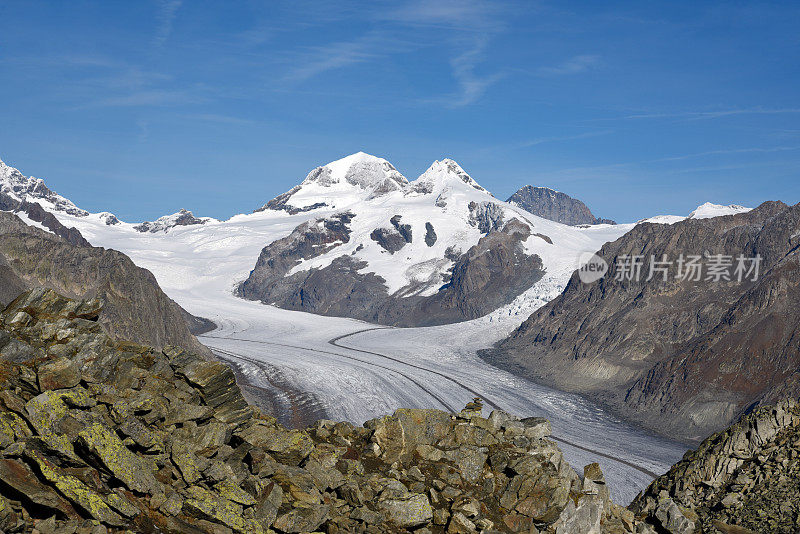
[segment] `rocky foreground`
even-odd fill
[[[435,410],[401,410],[358,427],[345,422],[320,421],[307,430],[290,430],[246,403],[229,367],[174,347],[159,350],[111,339],[97,321],[101,302],[68,300],[49,290],[37,289],[19,296],[0,316],[0,531],[50,533],[154,532],[225,533],[367,532],[470,533],[513,532],[586,533],[715,532],[709,522],[718,517],[716,503],[705,510],[707,498],[741,490],[742,500],[727,507],[724,520],[752,524],[759,516],[735,510],[756,510],[772,480],[783,481],[777,498],[795,499],[766,511],[778,514],[775,531],[795,520],[797,496],[797,404],[769,416],[770,431],[760,419],[715,438],[659,480],[628,510],[612,503],[599,465],[591,464],[578,476],[549,437],[549,422],[539,418],[521,420],[499,411],[482,418],[480,403],[472,403],[458,416]],[[717,478],[709,478],[708,466],[715,466]]]

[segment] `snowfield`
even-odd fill
[[[213,320],[219,327],[200,339],[258,386],[277,380],[301,391],[313,392],[313,402],[318,402],[329,418],[359,423],[402,407],[435,408],[458,412],[474,395],[484,398],[487,411],[495,407],[523,417],[540,415],[551,420],[554,434],[571,465],[578,469],[593,461],[600,461],[617,503],[626,504],[648,483],[682,457],[686,446],[647,433],[615,418],[581,397],[545,388],[488,365],[475,353],[507,335],[535,310],[559,294],[578,265],[579,256],[623,235],[633,224],[572,227],[542,219],[492,197],[451,160],[437,162],[417,180],[410,183],[386,161],[359,153],[314,170],[288,199],[295,208],[326,205],[293,214],[273,208],[233,217],[226,221],[204,218],[204,224],[169,226],[174,217],[160,218],[165,230],[144,233],[106,213],[86,214],[62,197],[37,198],[15,173],[14,194],[40,202],[66,226],[75,226],[91,244],[120,250],[154,274],[163,290],[189,312]],[[524,245],[529,252],[540,255],[547,272],[543,278],[510,304],[474,321],[428,328],[385,328],[350,319],[319,316],[286,310],[234,297],[234,288],[248,276],[264,246],[291,233],[298,224],[345,210],[356,211],[353,233],[365,232],[397,212],[413,228],[416,246],[393,257],[368,247],[359,250],[335,247],[336,254],[358,254],[386,279],[390,289],[398,289],[413,279],[433,279],[448,267],[436,262],[447,245],[457,244],[465,250],[480,238],[480,231],[466,223],[467,203],[491,200],[553,241],[553,245],[533,234]],[[425,222],[432,222],[439,238],[435,247],[421,245]],[[351,173],[355,167],[366,167],[370,178],[366,188]],[[332,259],[328,253],[295,268],[315,268]],[[699,213],[724,212],[719,205],[707,210],[700,206]]]

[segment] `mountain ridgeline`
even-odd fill
[[[582,283],[576,271],[561,295],[537,311],[495,349],[482,353],[489,361],[555,387],[590,395],[621,415],[665,434],[696,441],[727,425],[753,407],[800,393],[800,312],[795,304],[800,301],[800,205],[788,206],[779,202],[768,202],[747,213],[703,219],[689,219],[673,224],[640,223],[618,240],[603,246],[598,253],[610,267],[610,272],[596,283]],[[728,257],[730,278],[714,281],[704,272],[699,280],[677,278],[677,263],[664,276],[660,271],[649,281],[647,267],[652,258],[678,260],[681,256]],[[738,256],[761,259],[757,278],[752,275],[741,280],[733,274]],[[647,259],[641,277],[619,276],[624,258],[636,255]]]

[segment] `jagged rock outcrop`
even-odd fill
[[[285,429],[272,418],[247,405],[227,366],[176,348],[155,349],[110,339],[97,324],[99,301],[72,301],[47,290],[22,295],[0,314],[0,476],[0,529],[9,532],[113,532],[284,533],[324,531],[329,533],[386,532],[476,533],[481,532],[635,532],[634,514],[611,503],[599,465],[587,465],[582,479],[566,462],[549,435],[549,425],[542,419],[521,420],[497,410],[485,419],[474,402],[458,416],[435,410],[401,410],[358,426],[321,420],[306,430]]]
[[[143,222],[133,227],[136,231],[144,233],[166,232],[175,227],[182,226],[203,225],[210,219],[206,218],[198,218],[194,216],[192,212],[185,209],[182,209],[173,214],[161,217],[155,221],[151,222]],[[106,218],[106,224],[114,225],[110,218]]]
[[[587,394],[619,413],[668,436],[697,441],[729,424],[754,405],[765,404],[800,393],[800,312],[795,304],[800,297],[800,205],[789,207],[779,202],[768,202],[751,211],[723,217],[687,220],[673,224],[640,224],[623,237],[604,246],[598,253],[611,268],[601,280],[591,284],[582,283],[576,271],[560,296],[537,311],[494,350],[483,353],[490,361],[556,387]],[[676,278],[680,256],[700,255],[707,266],[710,254],[729,257],[728,279],[710,280],[705,269],[700,280]],[[747,258],[761,257],[758,280],[742,271],[741,282],[735,273],[740,255]],[[619,277],[626,256],[642,256],[641,277]],[[673,262],[666,275],[658,271],[648,281],[651,256],[661,261],[665,256]],[[744,262],[744,269],[750,269],[753,262]]]
[[[0,212],[0,303],[6,304],[24,290],[34,287],[49,287],[72,297],[99,297],[106,303],[99,321],[111,336],[143,343],[157,347],[176,345],[202,353],[208,351],[194,337],[187,327],[188,314],[161,291],[153,275],[148,271],[138,267],[125,255],[117,251],[89,246],[76,246],[53,234],[27,225],[13,214]],[[211,326],[195,317],[192,324],[198,332]]]
[[[370,238],[375,241],[384,249],[392,254],[399,251],[407,244],[412,242],[413,238],[413,233],[410,225],[400,223],[402,215],[395,215],[390,220],[391,228],[377,228],[370,234]]]
[[[26,177],[18,170],[0,161],[0,210],[8,211],[23,203],[45,205],[53,210],[63,212],[78,217],[88,216],[88,212],[79,208],[68,199],[49,189],[45,184],[43,180],[32,177]]]
[[[695,451],[691,451],[667,473],[655,480],[630,506],[631,511],[667,532],[678,534],[697,532],[720,532],[724,534],[769,533],[796,532],[800,525],[800,423],[800,403],[794,399],[782,401],[774,406],[760,408],[749,414],[731,427],[706,439]]]
[[[544,187],[537,187],[526,185],[513,194],[507,201],[520,207],[537,216],[565,224],[572,225],[617,224],[612,220],[595,217],[584,203],[561,192]]]

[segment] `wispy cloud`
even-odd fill
[[[677,156],[668,157],[651,160],[651,162],[657,162],[678,161],[703,157],[721,155],[749,154],[766,153],[772,153],[792,151],[796,151],[800,150],[800,146],[781,146],[777,147],[758,147],[734,149],[724,149],[701,152]]]
[[[458,85],[458,92],[445,99],[448,107],[463,107],[474,103],[483,96],[488,88],[503,76],[499,73],[484,75],[476,74],[476,67],[484,59],[483,54],[486,44],[486,40],[479,40],[473,48],[452,59],[451,64],[453,75]]]
[[[380,37],[373,32],[358,39],[334,43],[321,47],[309,47],[292,58],[292,63],[296,65],[287,75],[284,80],[291,83],[297,83],[307,80],[325,72],[342,68],[375,59],[387,53],[379,45]]]
[[[152,43],[155,48],[161,48],[169,37],[172,32],[174,20],[178,10],[182,4],[182,0],[158,0],[156,19],[157,23],[156,32]]]
[[[129,107],[152,106],[161,106],[181,104],[191,104],[205,102],[205,98],[179,90],[158,90],[154,89],[138,91],[123,95],[105,98],[94,101],[78,107],[78,109],[82,108],[103,107]]]
[[[690,120],[712,119],[731,116],[742,115],[764,115],[787,114],[795,114],[800,113],[800,108],[770,108],[755,107],[751,108],[743,108],[713,111],[689,111],[666,113],[649,113],[629,115],[622,118],[627,119],[649,119],[672,118],[684,118]]]
[[[602,131],[587,132],[569,136],[560,136],[540,137],[514,145],[512,148],[525,148],[547,143],[577,140],[601,136],[608,135],[614,133],[614,130],[600,130]]]
[[[556,66],[542,67],[537,70],[538,74],[542,76],[557,76],[578,74],[596,68],[600,63],[601,59],[599,55],[587,55],[575,56]]]
[[[209,113],[199,113],[197,114],[191,114],[183,115],[185,118],[194,120],[235,125],[242,125],[253,124],[256,122],[249,119],[238,117],[221,114]]]
[[[420,0],[415,0],[397,8],[380,13],[379,18],[405,24],[424,26],[438,26],[465,31],[478,31],[482,32],[499,30],[503,25],[501,21],[497,16],[498,12],[503,10],[503,4],[496,2],[488,2],[477,0],[442,0],[435,2]]]

